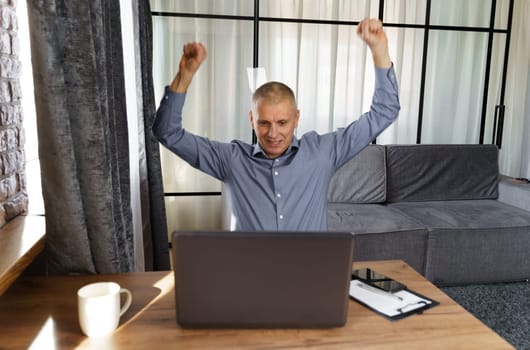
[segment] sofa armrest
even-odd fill
[[[523,181],[517,180],[514,178],[503,175],[499,175],[499,188],[498,186],[499,195],[498,200],[502,202],[525,210],[530,211],[530,183]]]

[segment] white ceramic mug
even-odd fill
[[[117,283],[111,282],[99,282],[86,285],[78,290],[77,294],[78,298],[78,316],[81,329],[87,336],[92,337],[102,336],[110,333],[116,329],[119,323],[120,318],[127,310],[130,306],[132,301],[132,294],[128,289],[120,287]],[[124,305],[120,307],[121,302],[120,297],[122,293],[126,294],[126,299]]]

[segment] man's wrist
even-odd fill
[[[392,64],[389,53],[388,48],[388,47],[385,42],[385,44],[381,44],[370,48],[372,55],[373,60],[375,67],[380,68],[390,68]]]
[[[387,53],[383,55],[373,55],[373,59],[374,65],[376,68],[388,68],[392,67],[392,62],[388,53]]]
[[[179,71],[172,82],[169,87],[172,91],[179,93],[186,93],[188,88],[191,83],[193,75],[185,74],[181,74],[183,73]]]

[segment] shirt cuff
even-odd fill
[[[169,85],[168,84],[165,88],[163,99],[163,100],[172,99],[178,96],[183,97],[187,96],[186,95],[186,93],[179,93],[174,91],[170,89]]]
[[[391,85],[393,89],[397,90],[397,80],[394,68],[394,64],[392,62],[392,66],[389,68],[375,68],[375,89],[383,87],[387,87],[389,83]]]

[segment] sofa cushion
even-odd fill
[[[498,190],[499,194],[498,200],[506,204],[512,205],[519,208],[526,210],[530,212],[530,183],[526,183],[503,175],[500,175]]]
[[[386,182],[385,147],[380,145],[369,145],[352,159],[343,165],[334,175],[331,180],[328,193],[328,201],[340,203],[381,203],[386,201]]]
[[[354,233],[354,261],[379,260],[399,259],[403,260],[423,275],[427,238],[427,230],[421,225],[394,209],[384,205],[374,204],[357,204],[329,203],[328,208],[328,227],[330,231],[346,231]]]
[[[437,285],[496,282],[526,279],[530,276],[530,213],[495,200],[468,200],[466,201],[441,201],[406,203],[396,203],[391,206],[424,225],[429,229],[426,258],[425,276]]]
[[[389,145],[387,149],[387,175],[388,179],[387,198],[389,202],[479,199],[495,199],[498,195],[498,148],[494,145]]]

